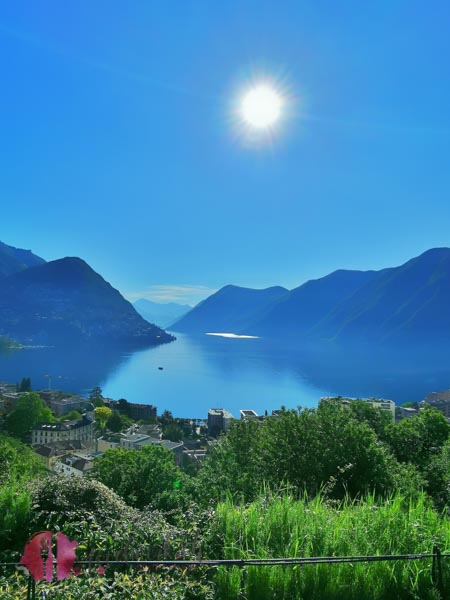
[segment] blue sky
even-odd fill
[[[232,1],[140,0],[124,3],[117,0],[0,2],[0,169],[2,202],[0,241],[31,249],[48,260],[75,255],[83,258],[127,296],[194,302],[227,283],[256,287],[280,284],[290,288],[339,268],[379,268],[400,263],[432,246],[450,246],[450,69],[450,6],[449,2],[379,1]],[[236,103],[250,83],[269,78],[290,100],[280,128],[263,143],[249,143],[234,116]]]

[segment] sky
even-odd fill
[[[129,298],[194,303],[227,283],[260,288],[278,284],[290,288],[339,268],[374,269],[397,265],[433,246],[450,246],[450,68],[450,3],[443,1],[277,0],[220,1],[184,0],[80,0],[71,3],[58,0],[0,1],[0,190],[1,196],[0,241],[31,250],[47,260],[79,255]],[[251,136],[236,114],[243,93],[260,81],[270,82],[285,100],[281,121],[268,135]]]

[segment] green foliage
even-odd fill
[[[129,403],[126,399],[122,398],[118,400],[117,406],[117,410],[124,415],[130,417],[131,412],[131,408]]]
[[[60,416],[58,420],[62,422],[62,421],[67,420],[78,420],[80,419],[82,415],[80,411],[76,410],[73,410]]]
[[[0,487],[0,558],[6,551],[10,557],[12,551],[20,551],[23,547],[28,537],[27,533],[29,530],[29,520],[31,504],[31,497],[29,492],[22,481],[16,481],[12,480],[4,483]]]
[[[163,429],[163,438],[175,442],[181,442],[183,439],[183,431],[177,424],[173,423],[174,424],[170,424]]]
[[[132,424],[132,420],[123,413],[113,409],[111,414],[107,420],[106,425],[107,429],[113,432],[119,432],[124,430],[128,428]]]
[[[212,554],[218,558],[239,558],[345,556],[420,553],[429,553],[436,542],[443,551],[450,551],[450,529],[448,520],[441,520],[423,494],[414,504],[397,495],[380,504],[371,495],[359,502],[347,500],[336,506],[331,505],[318,496],[312,502],[305,499],[296,501],[287,494],[282,497],[265,494],[249,505],[236,505],[230,500],[218,506],[215,521],[210,532],[210,545]],[[436,598],[436,592],[431,580],[431,561],[403,562],[385,562],[295,567],[274,567],[235,569],[219,568],[216,579],[217,597],[256,600],[263,598],[309,598],[333,600],[389,599]],[[447,564],[446,573],[447,584],[450,584],[450,569]]]
[[[96,385],[89,393],[89,399],[94,406],[95,407],[100,407],[104,406],[104,401],[101,387],[97,386]]]
[[[173,454],[162,446],[145,446],[140,451],[117,448],[106,451],[102,457],[95,460],[92,476],[100,481],[113,490],[131,506],[142,508],[147,506],[162,510],[170,510],[178,507],[184,503],[184,489],[187,479],[175,465]],[[180,482],[183,484],[178,488],[174,486],[175,482]]]
[[[169,410],[164,410],[160,417],[159,416],[159,421],[163,427],[165,427],[174,422],[174,418],[172,414]]]
[[[43,464],[37,456],[29,447],[10,437],[0,434],[0,463],[1,467],[0,478],[0,552],[22,548],[26,538],[31,502],[31,497],[26,485],[27,481],[45,471]]]
[[[425,488],[434,501],[439,510],[450,509],[450,440],[447,441],[438,454],[432,456],[429,462],[422,469],[423,476],[425,481]]]
[[[36,590],[39,598],[47,597],[56,600],[168,600],[213,600],[214,596],[212,585],[206,582],[206,575],[204,570],[197,572],[194,577],[192,573],[166,569],[157,573],[149,573],[147,569],[143,568],[137,571],[116,572],[108,569],[105,576],[99,576],[95,568],[85,569],[79,577],[52,583],[38,582]],[[0,591],[2,600],[18,600],[18,598],[25,598],[27,593],[25,576],[14,574],[10,578],[0,577]]]
[[[30,447],[9,436],[0,434],[0,485],[16,479],[22,479],[27,480],[46,471],[43,464],[39,458]]]
[[[33,392],[29,392],[21,395],[17,402],[15,410],[8,415],[5,423],[7,432],[16,437],[25,440],[30,434],[33,427],[40,422],[54,422],[54,418],[49,408],[45,407],[42,400],[39,395]]]
[[[48,476],[44,479],[36,482],[31,486],[32,510],[30,517],[30,528],[31,532],[43,529],[61,530],[71,539],[76,540],[81,544],[77,552],[79,558],[97,560],[113,557],[118,560],[133,560],[161,556],[165,553],[167,557],[175,555],[178,541],[182,536],[178,530],[168,524],[159,512],[139,511],[130,507],[116,494],[101,483],[84,478]]]
[[[392,417],[387,411],[376,408],[367,402],[354,400],[354,401],[350,402],[349,407],[352,415],[358,422],[367,424],[375,432],[379,439],[384,439],[388,428],[392,423]]]
[[[31,383],[31,379],[29,378],[22,378],[20,385],[16,386],[18,387],[18,392],[31,392],[32,390]]]
[[[392,424],[387,431],[387,441],[399,462],[409,462],[423,468],[430,460],[434,456],[438,455],[445,443],[449,439],[450,431],[450,426],[442,413],[435,409],[427,407],[412,418],[404,419],[397,424]]]
[[[94,410],[95,420],[101,429],[105,429],[106,427],[107,422],[111,416],[113,411],[109,408],[105,406],[99,406],[101,407],[96,407]]]
[[[199,474],[200,490],[210,490],[212,497],[219,498],[228,492],[241,495],[246,499],[256,498],[264,481],[274,488],[286,484],[293,486],[300,493],[307,492],[314,495],[325,489],[330,497],[342,498],[347,494],[354,496],[372,491],[385,495],[395,488],[394,473],[396,462],[387,449],[378,439],[374,430],[366,423],[366,419],[359,420],[346,408],[337,403],[324,403],[316,410],[283,411],[279,417],[269,418],[262,422],[252,421],[240,421],[233,424],[228,434],[216,445]]]

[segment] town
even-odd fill
[[[155,405],[129,402],[123,398],[117,400],[103,396],[101,387],[94,387],[87,397],[51,389],[37,390],[33,392],[40,400],[49,418],[32,423],[31,432],[22,439],[29,443],[50,472],[83,477],[94,467],[94,460],[101,457],[109,449],[120,448],[139,451],[146,446],[160,446],[170,451],[173,455],[175,465],[189,472],[195,471],[222,433],[228,432],[235,417],[225,408],[210,408],[205,419],[174,417],[171,412],[166,410],[158,417]],[[363,402],[383,412],[394,422],[415,416],[428,405],[438,410],[450,421],[450,390],[429,393],[421,402],[409,403],[398,406],[391,400],[372,398],[322,397],[321,402],[336,400],[347,406],[352,401]],[[0,382],[0,431],[5,431],[7,418],[18,410],[19,399],[24,399],[31,391],[31,381],[25,377],[20,384]],[[259,421],[278,416],[285,408],[260,415],[253,409],[241,409],[239,419]]]

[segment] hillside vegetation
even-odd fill
[[[98,460],[91,479],[56,477],[44,473],[30,448],[4,435],[0,440],[2,472],[0,495],[0,550],[2,559],[16,562],[30,533],[46,529],[63,532],[80,543],[76,553],[80,560],[156,560],[178,558],[224,559],[431,553],[436,543],[442,552],[450,552],[450,455],[449,426],[443,415],[432,409],[396,424],[371,407],[356,402],[345,408],[338,401],[321,403],[316,410],[286,410],[262,422],[236,421],[228,434],[220,439],[199,471],[187,475],[174,465],[173,456],[163,448],[149,448],[145,451],[109,451]],[[52,584],[38,583],[38,590],[49,590],[52,598],[90,598],[261,599],[429,599],[440,598],[433,576],[431,559],[407,562],[401,561],[331,565],[198,568],[153,570],[115,566],[99,576],[93,565],[78,577]],[[3,569],[0,575],[1,598],[19,598],[26,584],[24,577]],[[443,560],[443,585],[450,591],[450,564]]]

